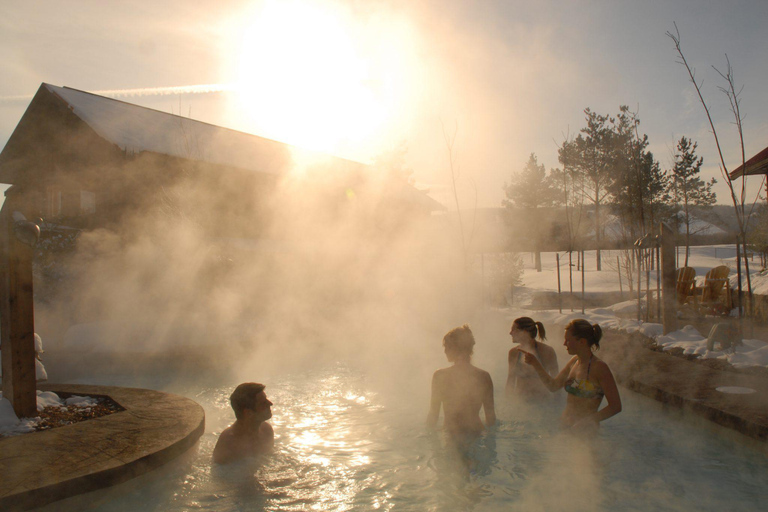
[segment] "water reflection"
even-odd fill
[[[368,386],[364,374],[337,365],[321,371],[289,376],[267,383],[275,407],[272,421],[278,438],[276,454],[225,466],[212,466],[211,457],[217,434],[233,420],[227,397],[233,388],[191,384],[187,395],[204,405],[208,430],[189,457],[145,476],[128,491],[123,488],[110,491],[112,497],[97,504],[100,511],[160,510],[164,511],[361,510],[451,511],[482,510],[642,510],[646,509],[685,510],[693,503],[699,510],[746,509],[758,507],[768,473],[765,457],[699,428],[694,428],[628,393],[626,411],[604,427],[594,447],[577,444],[558,433],[559,404],[533,411],[500,399],[497,408],[500,424],[480,439],[466,455],[469,463],[449,448],[440,434],[428,433],[423,425],[427,404],[408,400],[386,401]]]

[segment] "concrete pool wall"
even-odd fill
[[[126,409],[117,413],[53,429],[0,439],[0,511],[26,510],[76,495],[115,485],[143,474],[176,458],[195,444],[205,430],[205,416],[202,407],[192,400],[176,395],[151,390],[103,386],[43,384],[38,386],[40,390],[84,395],[107,395]]]
[[[619,383],[629,389],[668,405],[683,409],[752,438],[762,441],[768,441],[768,381],[762,376],[715,369],[665,353],[650,350],[637,340],[623,333],[609,332],[610,343],[606,343],[600,354],[609,364]],[[726,387],[752,389],[754,393],[723,393],[717,389]]]

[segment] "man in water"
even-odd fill
[[[267,397],[264,391],[265,385],[257,383],[243,383],[236,388],[230,397],[230,402],[236,417],[236,422],[221,433],[213,453],[213,462],[225,464],[247,457],[270,452],[274,445],[274,434],[272,426],[265,421],[272,417],[271,409],[272,403]]]

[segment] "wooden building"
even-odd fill
[[[40,87],[0,155],[0,183],[12,183],[28,218],[39,218],[79,229],[116,228],[131,214],[156,209],[178,210],[194,215],[203,228],[222,236],[249,238],[263,236],[270,217],[269,206],[280,180],[308,158],[306,152],[283,143],[74,89],[44,84]],[[312,165],[322,177],[308,180],[308,186],[317,186],[316,193],[342,205],[352,190],[364,191],[373,171],[363,164],[327,155],[311,154]],[[442,206],[404,182],[395,187],[388,186],[385,216],[426,214]]]

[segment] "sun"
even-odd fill
[[[400,58],[392,54],[400,45],[394,45],[380,25],[371,29],[371,24],[357,19],[340,4],[307,0],[268,0],[251,13],[244,26],[238,68],[239,115],[247,117],[247,125],[260,134],[307,149],[326,152],[337,152],[377,136],[388,123],[399,100],[392,84],[404,78],[405,66]]]

